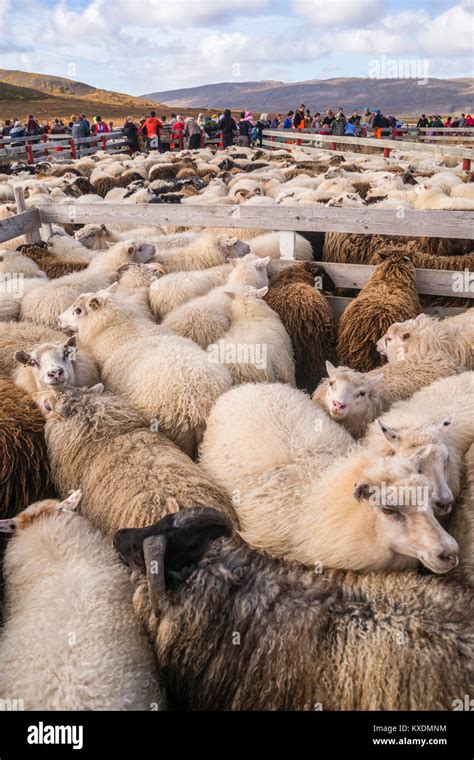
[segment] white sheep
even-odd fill
[[[88,263],[92,260],[93,254],[87,248],[74,238],[64,233],[64,231],[54,231],[47,241],[48,248],[48,252],[62,261],[76,261]]]
[[[377,350],[388,359],[389,363],[437,352],[452,357],[460,364],[470,369],[474,369],[474,310],[470,309],[458,315],[440,320],[421,314],[416,318],[393,324],[377,343]]]
[[[91,261],[86,269],[63,276],[49,282],[41,288],[41,295],[38,288],[24,296],[21,305],[21,319],[57,328],[57,321],[60,314],[71,305],[81,293],[104,289],[114,281],[118,279],[118,268],[131,261],[142,263],[150,260],[154,254],[154,246],[145,243],[121,242],[112,247],[106,252],[101,252]]]
[[[261,259],[253,254],[248,254],[241,259],[233,259],[233,266],[224,285],[209,290],[205,295],[191,299],[168,313],[162,323],[165,328],[169,329],[183,337],[190,338],[203,348],[206,348],[220,338],[229,329],[231,322],[231,303],[225,291],[230,288],[235,287],[252,286],[258,288],[268,285],[267,266],[270,258]]]
[[[280,258],[280,232],[269,232],[253,238],[249,241],[250,251],[260,257],[269,257],[273,259]],[[311,243],[300,234],[295,234],[295,256],[296,260],[305,261],[309,261],[313,260],[313,252]]]
[[[15,352],[15,360],[21,364],[15,372],[13,377],[15,384],[31,395],[49,389],[60,390],[69,386],[80,387],[84,386],[91,387],[97,384],[100,379],[96,368],[93,362],[84,351],[77,349],[77,341],[75,337],[70,337],[63,343],[44,343],[34,346],[28,351],[23,350]]]
[[[161,321],[169,312],[194,298],[204,295],[213,288],[225,283],[232,267],[230,263],[202,270],[179,272],[167,274],[150,285],[149,296],[151,309],[157,321]]]
[[[16,251],[0,249],[0,321],[6,322],[18,319],[20,315],[22,299],[29,293],[48,284],[47,276],[38,266],[35,262],[26,256]]]
[[[207,353],[193,342],[152,323],[119,297],[115,298],[109,293],[82,294],[60,318],[62,329],[77,330],[80,341],[90,352],[100,370],[102,380],[109,389],[122,395],[150,421],[155,420],[159,428],[188,454],[194,454],[202,436],[210,409],[217,397],[231,386],[231,376],[224,367],[209,364]]]
[[[229,259],[247,254],[250,250],[247,243],[240,241],[237,237],[217,236],[207,233],[200,235],[188,245],[177,249],[158,249],[154,259],[163,264],[168,272],[185,271],[208,268],[226,263]]]
[[[286,385],[246,384],[233,389],[219,398],[210,415],[201,450],[201,464],[232,497],[244,540],[253,547],[287,559],[322,568],[331,567],[359,570],[399,570],[415,566],[420,560],[434,572],[446,572],[456,564],[458,545],[443,529],[433,514],[430,483],[410,459],[398,456],[376,459],[370,448],[349,451],[351,436],[300,393]]]
[[[260,288],[250,287],[229,289],[226,285],[225,294],[232,300],[230,313],[231,327],[217,343],[208,346],[210,361],[220,362],[228,368],[235,384],[247,382],[264,382],[271,383],[280,382],[295,386],[295,364],[291,340],[279,316],[262,300],[268,291],[268,286]]]
[[[80,499],[80,491],[76,491],[63,501],[49,500],[34,503],[14,518],[0,521],[0,532],[13,534],[7,546],[4,562],[6,597],[5,619],[0,641],[0,696],[3,701],[21,698],[24,710],[145,710],[165,708],[164,695],[158,687],[153,656],[132,608],[132,590],[127,573],[109,542],[84,519],[74,513]]]

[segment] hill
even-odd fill
[[[169,115],[171,108],[151,99],[145,99],[122,93],[95,88],[87,84],[66,78],[6,69],[0,69],[0,119],[13,118],[25,119],[31,111],[40,122],[50,120],[57,117],[68,120],[75,113],[84,113],[90,116],[99,114],[107,121],[113,120],[116,125],[121,125],[128,114],[138,119],[144,112],[154,108],[161,114]],[[187,112],[197,115],[199,109],[187,109]]]
[[[474,111],[474,78],[446,79],[430,79],[424,84],[419,84],[417,80],[402,79],[333,78],[325,80],[313,80],[291,83],[271,81],[265,82],[226,82],[196,87],[150,93],[142,97],[161,101],[170,107],[186,107],[203,108],[212,104],[214,108],[248,109],[257,112],[266,111],[272,114],[276,111],[285,112],[304,102],[308,108],[322,112],[329,108],[335,109],[341,106],[347,111],[357,108],[361,111],[366,105],[372,108],[380,108],[386,113],[409,115],[424,112],[439,112],[443,114]]]

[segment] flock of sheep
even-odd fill
[[[473,689],[474,477],[474,312],[468,309],[440,321],[422,312],[429,302],[418,295],[414,267],[472,271],[474,252],[469,241],[395,238],[335,233],[296,235],[296,262],[280,262],[279,233],[256,230],[76,225],[70,222],[38,245],[16,238],[0,249],[0,496],[3,567],[2,629],[0,633],[0,700],[19,700],[25,710],[223,710],[448,710]],[[456,163],[419,153],[392,161],[365,154],[348,161],[321,151],[229,149],[215,154],[209,150],[133,157],[99,154],[67,164],[40,163],[34,176],[21,168],[0,178],[0,220],[14,213],[13,184],[23,186],[27,204],[142,203],[363,206],[474,210],[474,184]],[[335,285],[324,266],[328,261],[376,264],[375,272],[337,320],[327,299]]]

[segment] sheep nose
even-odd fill
[[[442,552],[438,555],[438,559],[442,561],[444,563],[448,565],[450,565],[454,567],[458,564],[458,558],[457,554],[453,553],[446,552]]]
[[[455,502],[451,499],[449,500],[438,500],[434,501],[434,506],[438,514],[444,515],[450,513]]]
[[[64,370],[61,368],[57,368],[56,370],[48,372],[48,377],[53,378],[61,378],[64,374]]]
[[[346,404],[333,400],[333,402],[332,402],[335,409],[342,410],[346,408]]]

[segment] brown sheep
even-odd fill
[[[94,188],[94,192],[100,196],[104,198],[110,190],[116,187],[120,187],[120,182],[117,178],[109,176],[100,176],[92,183]]]
[[[340,263],[365,264],[374,263],[374,257],[386,250],[398,250],[399,253],[413,256],[415,266],[419,268],[456,269],[468,267],[468,263],[462,258],[467,254],[471,254],[473,247],[472,241],[462,239],[458,240],[453,240],[441,238],[409,238],[401,236],[371,235],[329,232],[325,236],[322,260]],[[461,259],[457,265],[448,266],[446,261],[435,263],[437,256],[442,259],[451,258]],[[436,257],[431,259],[433,263],[429,265],[430,259],[424,257]],[[426,266],[420,265],[422,260],[426,262]]]
[[[53,491],[44,435],[44,421],[41,414],[30,397],[11,382],[0,380],[0,510],[2,518],[9,517],[26,508],[30,503],[53,496]]]
[[[286,268],[271,279],[269,291],[265,298],[270,307],[279,315],[291,339],[295,358],[295,374],[297,387],[312,393],[325,374],[325,361],[335,356],[336,325],[332,310],[328,302],[319,290],[330,288],[333,283],[322,267],[314,262],[297,263]],[[316,283],[321,286],[318,291]],[[316,278],[321,278],[319,283]]]
[[[65,194],[69,196],[76,197],[80,197],[87,194],[93,194],[96,192],[93,186],[90,181],[87,177],[80,176],[68,185],[63,189]]]
[[[294,563],[280,561],[253,550],[232,533],[232,527],[223,515],[211,509],[193,509],[167,516],[149,528],[121,530],[113,541],[121,557],[133,569],[134,607],[157,652],[171,703],[184,710],[452,710],[454,700],[472,692],[473,664],[473,590],[449,579],[421,576],[415,571],[358,573],[326,569],[321,574]]]
[[[34,261],[49,279],[55,279],[74,272],[83,270],[88,266],[87,262],[73,261],[61,262],[58,258],[53,256],[46,250],[40,246],[33,244],[19,246],[17,249]]]
[[[209,505],[233,515],[229,497],[215,484],[207,473],[178,448],[161,432],[159,419],[146,420],[140,413],[130,408],[121,397],[103,391],[102,385],[90,389],[69,388],[58,394],[51,390],[36,395],[35,399],[47,420],[45,433],[53,481],[59,493],[66,495],[73,485],[81,489],[83,495],[81,513],[105,534],[111,536],[120,528],[129,526],[142,527],[155,521],[166,514],[196,505]]]
[[[379,359],[376,348],[376,343],[394,322],[401,322],[416,317],[422,310],[416,287],[415,268],[407,257],[395,254],[390,256],[377,267],[369,280],[361,290],[356,298],[351,301],[340,317],[337,350],[339,362],[361,372],[367,372],[379,365]]]

